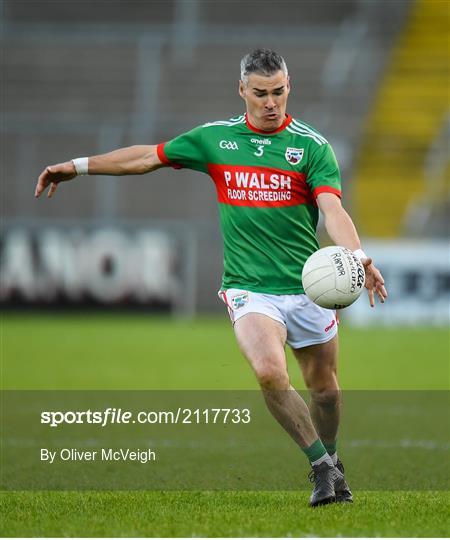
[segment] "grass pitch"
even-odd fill
[[[356,491],[354,504],[311,509],[307,505],[309,491],[241,492],[202,491],[142,492],[66,492],[48,491],[4,492],[0,498],[3,518],[0,528],[1,536],[378,536],[448,536],[450,532],[448,514],[449,492]],[[187,322],[141,316],[49,315],[9,315],[2,318],[2,385],[7,389],[257,389],[252,373],[237,348],[227,319],[203,319]],[[449,349],[448,331],[422,328],[356,330],[342,326],[341,330],[340,379],[344,389],[396,389],[400,390],[447,389]],[[298,368],[289,354],[289,369],[295,387],[303,388]]]
[[[204,318],[189,322],[141,315],[15,315],[3,315],[1,329],[2,355],[3,359],[2,386],[7,389],[234,389],[258,389],[253,374],[239,351],[228,318]],[[398,328],[353,329],[340,325],[340,381],[343,389],[435,390],[448,388],[449,332],[445,329],[405,327]],[[292,355],[288,352],[289,371],[295,387],[304,388],[299,369]]]
[[[441,492],[359,492],[354,505],[332,505],[310,509],[307,505],[309,494],[305,492],[119,492],[112,493],[96,492],[48,492],[26,493],[11,493],[3,499],[3,513],[5,517],[1,530],[3,536],[38,536],[145,537],[256,537],[357,536],[418,537],[446,537],[449,531],[448,500]]]

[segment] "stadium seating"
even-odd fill
[[[407,22],[395,46],[366,127],[357,168],[355,187],[356,193],[357,213],[362,230],[366,235],[392,237],[403,233],[404,216],[411,204],[422,205],[440,203],[449,197],[449,186],[441,183],[438,189],[428,186],[431,179],[426,177],[431,173],[426,167],[427,157],[435,142],[446,128],[449,108],[448,6],[446,2],[431,2],[427,0],[419,0],[415,5]],[[444,217],[440,228],[448,229],[444,223],[449,217]],[[448,178],[448,169],[442,174]]]

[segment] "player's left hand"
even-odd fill
[[[380,302],[384,303],[388,295],[385,287],[385,283],[383,278],[379,270],[374,266],[371,257],[364,259],[360,259],[363,265],[365,270],[365,286],[368,292],[369,299],[371,307],[374,307],[375,303],[375,294],[377,294]]]

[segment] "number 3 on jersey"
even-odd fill
[[[264,146],[258,146],[258,150],[255,152],[254,153],[255,156],[260,157],[263,155],[264,151]]]

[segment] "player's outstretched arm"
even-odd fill
[[[375,304],[374,298],[377,293],[380,303],[384,303],[387,296],[384,280],[380,272],[374,265],[370,257],[366,257],[361,248],[361,243],[358,234],[351,218],[342,206],[340,199],[335,195],[331,193],[320,193],[317,198],[317,203],[325,219],[325,227],[330,237],[336,245],[342,246],[362,255],[361,261],[365,268],[366,277],[365,286],[368,292],[369,300],[373,308]]]
[[[59,183],[71,180],[79,174],[100,175],[130,175],[147,173],[160,168],[162,164],[157,154],[157,149],[156,145],[138,145],[124,148],[123,148],[101,155],[94,156],[87,158],[83,158],[84,171],[77,170],[76,165],[78,160],[66,162],[48,166],[44,170],[40,175],[35,190],[35,197],[39,197],[49,186],[48,197],[52,197],[56,190]]]

